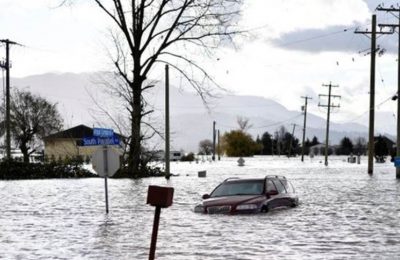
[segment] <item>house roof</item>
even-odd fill
[[[376,141],[376,139],[381,138],[382,138],[382,140],[388,144],[393,145],[395,144],[395,142],[386,136],[384,135],[380,135],[378,136],[374,136],[374,141]]]
[[[56,133],[52,134],[48,136],[44,137],[44,139],[61,139],[66,138],[77,139],[81,139],[85,137],[92,136],[93,134],[93,128],[88,127],[88,126],[82,124],[72,128]],[[123,138],[125,138],[123,136],[117,133],[115,133],[118,137]]]

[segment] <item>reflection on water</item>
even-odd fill
[[[173,207],[162,210],[156,255],[157,259],[360,259],[399,259],[400,227],[398,223],[400,215],[400,182],[395,179],[394,167],[388,163],[375,166],[375,173],[371,178],[366,172],[366,160],[360,165],[346,163],[340,158],[331,161],[327,169],[318,158],[301,163],[296,159],[260,157],[246,160],[246,167],[237,167],[236,159],[226,159],[220,162],[199,164],[179,163],[172,164],[172,173],[181,174],[168,182],[163,178],[154,178],[139,180],[109,180],[110,215],[105,215],[104,194],[104,183],[102,179],[9,181],[0,182],[1,213],[0,218],[0,259],[147,259],[155,208],[145,204],[148,185],[166,185],[175,187]],[[275,211],[265,214],[240,216],[195,214],[192,207],[199,202],[202,194],[211,192],[216,185],[227,177],[263,176],[268,175],[286,175],[294,185],[300,198],[300,206],[293,209]],[[198,170],[207,170],[207,178],[197,178]]]

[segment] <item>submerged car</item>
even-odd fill
[[[229,178],[224,181],[213,190],[211,194],[207,194],[203,195],[203,200],[202,204],[196,206],[194,210],[195,212],[212,214],[223,213],[227,214],[248,213],[268,212],[270,210],[282,207],[294,207],[298,205],[299,200],[291,183],[283,176],[267,176],[263,178],[240,179],[238,178]]]

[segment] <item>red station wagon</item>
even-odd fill
[[[203,200],[202,204],[196,206],[194,210],[195,212],[212,214],[221,213],[231,214],[242,213],[248,213],[267,212],[275,208],[286,207],[294,207],[298,205],[299,201],[294,189],[290,182],[284,176],[267,176],[263,178],[240,179],[238,178],[228,178],[214,189],[212,193],[203,195]]]

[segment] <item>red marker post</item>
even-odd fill
[[[172,187],[168,187],[154,186],[150,185],[148,188],[147,204],[149,204],[156,207],[153,228],[151,243],[150,249],[149,260],[154,260],[155,254],[159,223],[161,208],[166,208],[172,205],[174,189]]]

